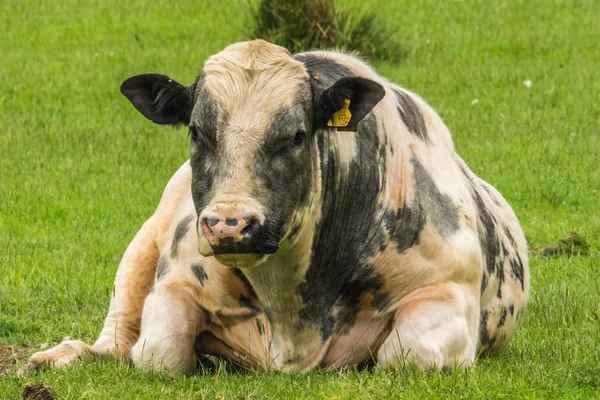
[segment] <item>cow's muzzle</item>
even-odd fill
[[[222,255],[241,255],[245,254],[262,257],[262,255],[274,254],[278,249],[278,243],[270,239],[268,230],[261,221],[261,215],[257,213],[234,204],[225,204],[221,203],[208,207],[202,212],[198,221],[199,245],[199,251],[203,256]]]

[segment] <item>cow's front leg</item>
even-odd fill
[[[194,345],[206,318],[205,313],[199,306],[197,288],[191,283],[184,279],[170,279],[166,277],[160,281],[148,296],[145,303],[143,312],[140,338],[131,351],[132,360],[138,367],[175,372],[191,373],[196,369],[197,361]]]
[[[47,366],[62,367],[69,365],[79,359],[84,359],[93,356],[106,356],[115,358],[126,357],[139,336],[139,321],[144,300],[152,286],[157,265],[158,255],[156,244],[157,233],[155,225],[156,219],[152,218],[145,223],[127,249],[118,269],[114,283],[114,289],[111,297],[108,314],[105,320],[104,326],[96,342],[91,346],[79,340],[65,341],[51,349],[33,354],[27,363],[20,369],[19,374],[23,375],[31,371]]]
[[[394,327],[378,352],[378,363],[385,367],[396,367],[400,365],[415,365],[424,370],[436,370],[468,367],[474,362],[478,339],[479,299],[474,288],[452,283],[439,283],[419,289],[402,299],[396,311]]]

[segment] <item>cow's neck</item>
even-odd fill
[[[245,270],[244,272],[257,294],[262,304],[269,313],[278,314],[283,314],[297,311],[302,305],[301,299],[297,294],[297,286],[302,282],[306,269],[302,267],[310,262],[310,251],[303,252],[296,248],[281,248],[276,254],[272,256],[265,262],[257,267],[250,270]]]
[[[300,288],[306,284],[306,275],[312,261],[312,250],[316,227],[321,215],[321,171],[318,166],[314,171],[311,199],[305,209],[298,211],[294,218],[295,224],[301,226],[293,238],[284,240],[279,250],[265,262],[257,267],[244,272],[254,289],[263,306],[272,328],[272,343],[271,354],[278,367],[284,369],[290,367],[296,369],[307,370],[318,365],[328,346],[321,339],[320,331],[317,327],[304,324],[301,315],[307,301],[301,294]]]
[[[311,260],[311,250],[312,238],[305,238],[292,245],[284,246],[264,263],[253,269],[244,271],[263,306],[270,323],[272,336],[271,353],[272,360],[279,369],[288,370],[307,370],[318,365],[327,348],[321,339],[318,328],[302,326],[300,317],[304,304],[299,288],[305,281],[305,275]]]

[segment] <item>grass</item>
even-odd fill
[[[339,9],[368,7],[398,23],[404,54],[402,64],[377,64],[378,72],[423,96],[440,113],[452,131],[458,152],[476,173],[497,187],[513,206],[522,223],[532,249],[532,297],[520,331],[501,356],[480,360],[472,371],[424,376],[414,372],[354,371],[333,374],[315,373],[293,376],[232,373],[223,368],[189,377],[142,372],[128,364],[102,361],[77,365],[64,372],[53,370],[19,380],[14,374],[19,363],[43,343],[54,345],[66,335],[92,342],[102,326],[118,261],[136,231],[155,208],[167,179],[187,157],[186,133],[152,125],[139,115],[117,91],[121,81],[141,72],[162,72],[189,84],[206,58],[229,43],[243,39],[242,26],[248,14],[246,1],[181,1],[161,4],[147,1],[4,0],[0,5],[0,251],[0,344],[19,346],[18,360],[0,380],[0,398],[17,399],[27,383],[41,382],[54,389],[59,399],[252,398],[450,398],[586,398],[598,396],[600,389],[600,123],[600,4],[594,0],[435,1],[337,1]],[[568,237],[573,229],[586,241],[588,252],[543,257],[538,250]],[[529,89],[522,82],[532,80]]]

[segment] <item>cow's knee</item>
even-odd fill
[[[142,337],[131,350],[131,358],[137,368],[148,369],[158,371],[180,372],[185,374],[189,374],[195,371],[197,364],[197,359],[193,347],[186,343],[186,338],[175,337],[161,339],[153,337]]]
[[[434,334],[424,334],[420,329],[412,329],[409,325],[394,329],[378,352],[379,365],[389,368],[395,368],[403,366],[415,366],[423,370],[437,370],[469,367],[473,363],[475,356],[475,346],[470,340],[466,322],[457,318],[453,321],[448,321],[444,325],[446,331],[443,338],[436,338]]]
[[[425,370],[437,370],[459,368],[467,368],[474,362],[477,344],[477,302],[476,296],[470,296],[455,287],[443,285],[424,289],[402,303],[397,313],[395,326],[379,350],[377,356],[378,362],[381,366],[390,368],[406,365],[413,365]]]
[[[131,357],[135,365],[143,369],[164,370],[173,372],[192,373],[198,364],[194,348],[195,340],[199,333],[203,320],[203,315],[195,301],[193,293],[187,292],[185,282],[160,283],[146,299],[143,310],[140,337],[131,350]]]

